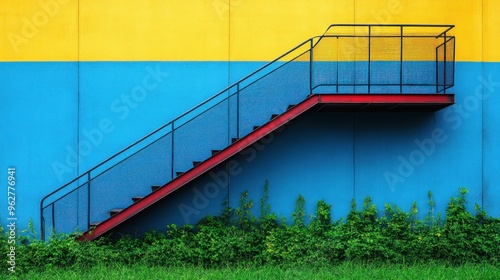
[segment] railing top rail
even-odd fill
[[[331,24],[327,29],[327,30],[334,27],[366,27],[370,26],[383,27],[421,27],[440,28],[452,28],[456,25],[448,24],[377,24],[379,23],[372,24],[364,23],[360,23],[358,24]]]
[[[455,25],[447,24],[376,24],[378,23],[372,24],[361,23],[359,24],[332,24],[327,28],[323,34],[323,36],[327,34],[330,30],[335,28],[338,27],[385,27],[416,28],[438,28],[441,30],[434,36],[439,37],[445,34],[455,27]]]

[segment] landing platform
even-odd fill
[[[454,94],[321,94],[316,95],[319,101],[315,108],[323,110],[357,112],[355,111],[386,112],[434,112],[454,104]]]

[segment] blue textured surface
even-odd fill
[[[132,232],[134,228],[164,230],[166,223],[193,223],[208,213],[217,214],[225,195],[229,193],[231,206],[236,207],[242,190],[248,189],[257,206],[265,180],[269,180],[271,206],[273,211],[290,219],[295,199],[299,193],[305,196],[308,215],[312,214],[317,200],[323,199],[332,204],[333,218],[345,217],[353,196],[360,204],[365,196],[371,196],[381,211],[384,202],[395,203],[407,211],[414,200],[418,203],[422,216],[427,210],[427,190],[433,191],[437,211],[443,213],[450,197],[456,194],[461,186],[469,188],[470,210],[475,202],[483,206],[490,215],[500,217],[500,174],[499,121],[500,63],[456,63],[455,87],[448,91],[456,94],[456,105],[434,113],[312,113],[301,117],[279,132],[233,158],[230,187],[226,189],[222,165],[211,174],[203,176],[125,224],[119,230]],[[38,205],[43,196],[127,145],[221,90],[231,81],[248,74],[263,63],[243,62],[228,64],[224,62],[164,62],[80,63],[79,70],[76,63],[55,63],[0,63],[0,92],[1,170],[16,166],[18,179],[17,202],[20,228],[25,228],[30,217],[38,227]],[[126,195],[139,195],[149,192],[149,184],[159,184],[171,170],[158,164],[154,164],[161,172],[141,164],[141,158],[161,162],[161,155],[171,156],[165,149],[165,143],[159,142],[155,151],[145,151],[140,158],[129,163],[132,170],[94,179],[109,188],[113,182],[119,184]],[[190,153],[193,145],[201,146],[199,156],[186,158],[176,171],[185,171],[193,161],[208,157],[213,142],[203,140],[203,134],[218,142],[217,134],[235,130],[222,119],[211,127],[207,119],[191,125],[202,127],[197,138],[183,133],[175,137],[187,138],[189,145],[177,147],[177,157]],[[86,222],[73,211],[85,212],[86,204],[61,204],[59,210],[68,222],[64,231]],[[263,113],[249,107],[247,119],[259,125],[268,118],[276,106],[271,106]],[[109,196],[100,198],[106,208],[124,207],[131,199]],[[144,79],[158,68],[162,74],[161,81]],[[54,170],[54,163],[67,166],[58,176]],[[74,155],[79,150],[82,160],[76,168]],[[158,174],[158,178],[144,180],[148,173]],[[213,112],[216,118],[229,104],[222,104],[219,112]],[[277,95],[280,110],[287,104]],[[6,211],[0,211],[2,224],[6,222]],[[79,201],[85,200],[82,194],[73,194]],[[136,99],[123,99],[133,94],[137,94]],[[6,200],[0,203],[1,208],[6,210]],[[141,93],[139,86],[151,88]],[[214,149],[223,144],[214,143]],[[231,99],[229,109],[235,104]]]

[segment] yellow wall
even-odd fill
[[[119,61],[156,60],[265,61],[270,60],[310,37],[322,34],[330,23],[398,23],[455,24],[454,34],[457,38],[457,61],[500,61],[500,54],[496,49],[500,42],[496,35],[500,33],[500,1],[492,0],[314,0],[186,0],[146,0],[142,1],[132,0],[3,0],[0,9],[1,22],[0,27],[0,61]]]
[[[483,10],[483,33],[484,37],[483,44],[483,61],[500,61],[500,52],[498,51],[500,44],[500,1],[496,0],[483,0],[484,5]]]
[[[24,0],[3,0],[0,6],[0,61],[50,61],[54,60],[73,61],[78,59],[78,10],[77,1],[72,0],[48,1]],[[40,5],[40,3],[48,3],[54,5]]]

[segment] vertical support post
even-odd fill
[[[310,86],[310,90],[309,94],[312,94],[312,90],[313,86],[312,84],[313,78],[312,74],[313,68],[313,38],[309,39],[310,43],[310,51],[309,49],[310,55],[309,72]]]
[[[237,100],[236,109],[237,110],[236,115],[236,120],[237,138],[240,139],[240,85],[239,81],[236,85],[237,90],[236,95]]]
[[[452,49],[453,53],[452,62],[452,82],[450,87],[454,86],[455,69],[455,62],[456,60],[455,56],[456,52],[455,43],[456,43],[455,38],[452,38],[453,42]]]
[[[371,92],[371,25],[369,25],[368,28],[368,67],[367,71],[368,75],[368,94],[372,93]]]
[[[41,230],[40,235],[41,241],[45,241],[45,220],[43,216],[43,208],[41,212],[41,217],[40,222],[41,222],[40,226]]]
[[[403,91],[403,63],[403,36],[404,32],[402,24],[400,27],[400,78],[399,76],[400,84],[400,92],[402,95]]]
[[[439,93],[439,47],[440,46],[436,47],[436,56],[435,60],[436,74],[436,93]]]
[[[90,172],[88,172],[87,175],[87,226],[88,230],[90,228],[91,218],[91,213],[90,215],[91,207],[91,181]]]
[[[232,142],[231,141],[231,97],[231,91],[232,87],[228,87],[227,90],[227,98],[224,100],[227,100],[227,137],[228,143],[227,141],[227,146],[230,146]]]
[[[45,241],[45,222],[43,210],[44,210],[43,205],[44,199],[42,199],[42,201],[40,203],[40,229],[41,229],[40,233],[40,237],[42,241]]]
[[[336,92],[338,95],[339,91],[339,59],[339,55],[340,43],[338,35],[337,38],[337,54],[336,71]]]
[[[447,36],[445,31],[444,36],[444,41],[443,46],[444,50],[443,59],[443,94],[447,93],[446,92],[446,61],[447,51],[446,40]]]
[[[174,121],[172,121],[171,126],[172,141],[171,142],[171,179],[173,180],[175,178],[174,175],[174,135]]]
[[[55,205],[55,200],[52,204],[51,210],[52,220],[52,231],[55,231],[55,209],[54,211]]]

